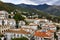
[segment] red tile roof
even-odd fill
[[[30,34],[30,32],[28,32],[22,29],[17,29],[19,30],[15,29],[17,30],[11,29],[4,32],[12,33],[23,34]]]
[[[51,37],[51,33],[49,32],[42,32],[36,31],[38,32],[35,32],[34,36],[42,37],[46,38],[47,37]]]

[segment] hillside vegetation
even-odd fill
[[[33,6],[29,7],[25,7],[23,6],[22,8],[22,4],[20,7],[20,5],[16,5],[11,3],[5,3],[0,1],[0,10],[4,10],[10,13],[13,12],[15,13],[16,11],[23,15],[24,15],[28,18],[30,16],[32,16],[31,19],[33,16],[37,17],[38,16],[38,18],[43,18],[43,17],[53,21],[56,22],[60,22],[60,17],[59,16],[51,15],[50,14],[40,10],[34,8],[30,8]],[[57,15],[59,15],[58,13]],[[48,5],[48,7],[49,7],[49,6]],[[47,9],[46,8],[46,10],[47,10]],[[54,8],[54,10],[55,10],[55,9]],[[60,12],[60,11],[59,10],[59,12]],[[36,16],[36,15],[37,15],[37,16]]]

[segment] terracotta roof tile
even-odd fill
[[[27,32],[21,29],[17,30],[12,29],[4,32],[12,33],[23,34],[30,34],[30,32]]]
[[[34,36],[42,37],[46,38],[44,37],[51,37],[51,33],[47,32],[35,32]]]

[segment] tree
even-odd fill
[[[57,40],[58,36],[57,37],[56,32],[54,32],[54,38]]]
[[[11,40],[29,40],[25,37],[20,37],[22,38],[15,38]]]
[[[0,34],[0,37],[4,37],[4,35],[2,34]]]
[[[18,23],[20,20],[24,20],[26,18],[24,17],[19,13],[17,12],[14,17],[14,18],[16,21],[16,26],[18,29]]]
[[[38,25],[38,29],[42,29],[41,26]]]
[[[17,21],[24,20],[25,19],[20,13],[16,13],[14,17],[15,20]]]
[[[58,29],[55,31],[59,31],[60,27],[59,26],[55,27]]]

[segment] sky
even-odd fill
[[[19,4],[23,3],[25,4],[29,4],[36,5],[42,4],[46,3],[44,4],[55,5],[60,5],[60,0],[1,0],[1,1],[10,3]]]

